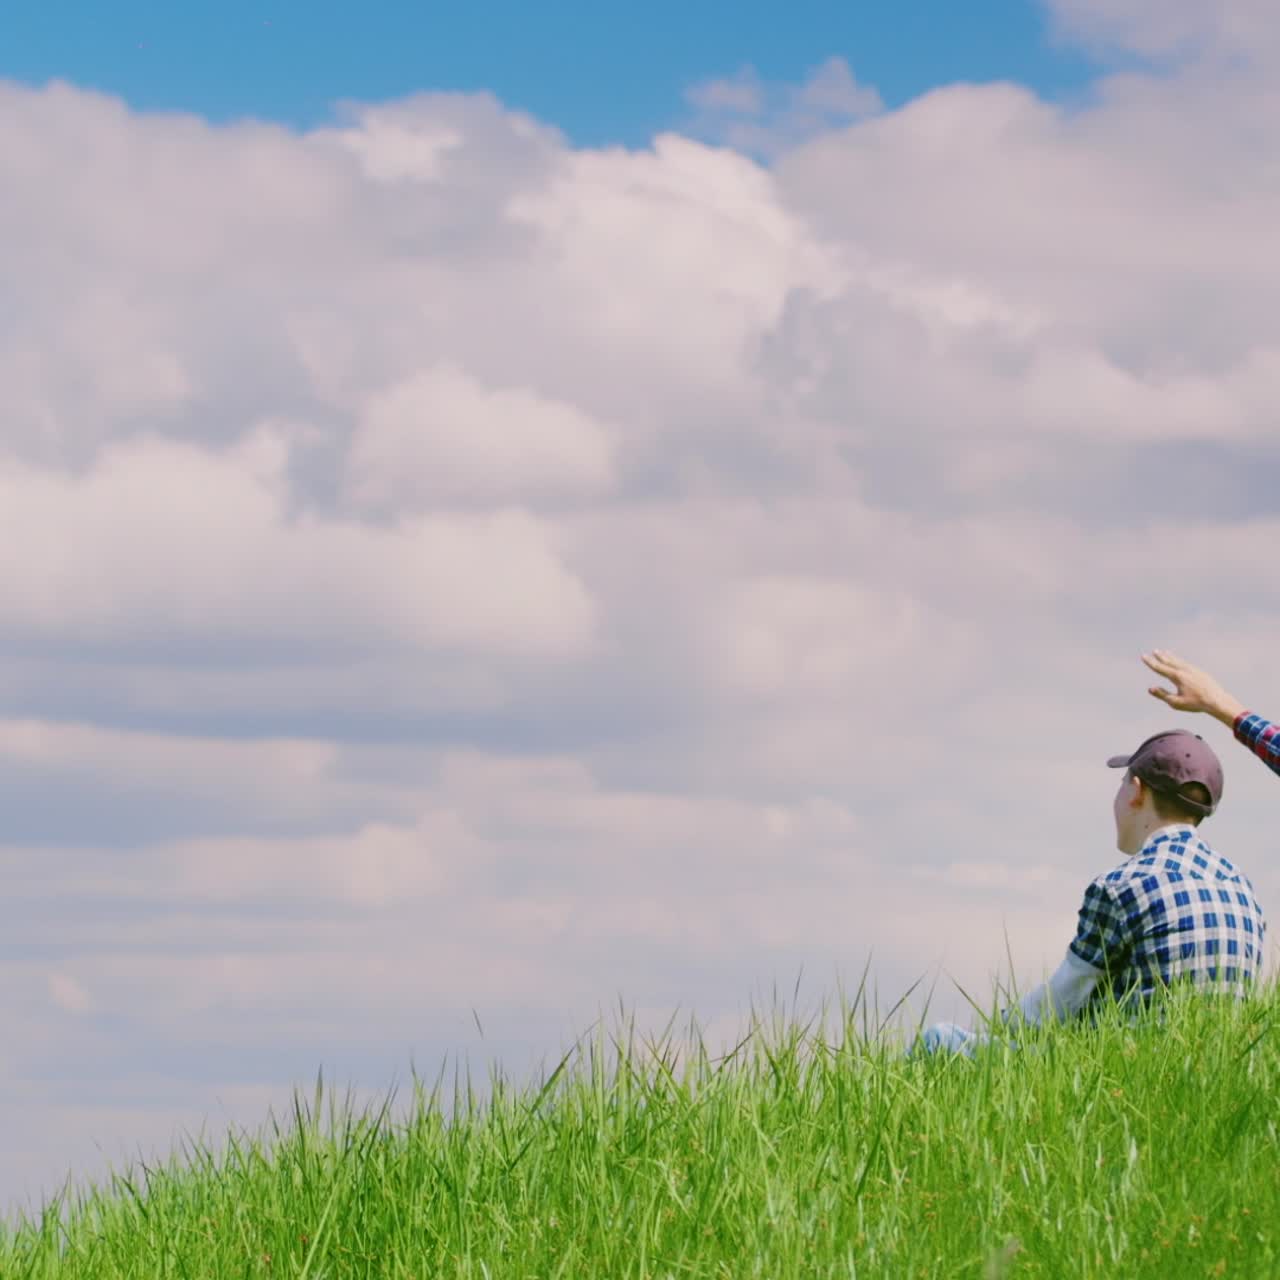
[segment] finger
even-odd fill
[[[1189,670],[1191,665],[1170,651],[1161,649],[1158,649],[1154,651],[1156,657],[1166,665],[1175,670]]]
[[[1152,655],[1142,654],[1142,661],[1153,671],[1168,678],[1173,678],[1175,668],[1160,656],[1162,651],[1156,650]]]
[[[1172,700],[1174,696],[1174,692],[1160,687],[1150,687],[1148,691],[1150,695],[1158,699],[1167,704],[1172,705]]]

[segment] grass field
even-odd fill
[[[519,1090],[494,1077],[482,1098],[456,1082],[414,1083],[413,1097],[358,1114],[319,1091],[257,1136],[234,1135],[214,1153],[192,1146],[164,1168],[134,1171],[0,1229],[0,1277],[216,1280],[249,1277],[523,1278],[580,1277],[1249,1277],[1280,1277],[1280,1046],[1275,1031],[1280,995],[1271,987],[1243,1004],[1180,996],[1169,1000],[1163,1023],[1126,1024],[1117,1017],[992,1045],[974,1058],[906,1060],[889,1039],[867,1034],[866,1010],[849,1015],[842,1035],[771,1015],[733,1053],[712,1055],[692,1030],[646,1042],[628,1030],[596,1030],[546,1078]]]

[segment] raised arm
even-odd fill
[[[1261,716],[1245,712],[1239,717],[1233,727],[1235,737],[1250,749],[1273,771],[1280,775],[1280,725],[1268,721]]]
[[[1153,685],[1149,690],[1150,694],[1176,710],[1208,713],[1232,729],[1237,719],[1247,711],[1244,705],[1231,695],[1209,674],[1167,651],[1158,649],[1149,654],[1142,655],[1142,660],[1149,669],[1173,683],[1174,691]]]
[[[1150,694],[1177,710],[1208,713],[1230,728],[1237,740],[1247,747],[1275,772],[1280,775],[1280,726],[1248,711],[1244,704],[1230,694],[1208,673],[1163,649],[1142,656],[1142,660],[1152,671],[1173,683],[1174,690],[1156,686],[1149,689]]]

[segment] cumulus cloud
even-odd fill
[[[808,138],[879,113],[884,105],[876,88],[859,83],[844,58],[832,57],[813,70],[800,85],[765,82],[753,67],[743,67],[734,76],[697,83],[688,90],[685,98],[697,113],[688,126],[693,133],[755,155],[770,157]]]
[[[428,369],[371,396],[353,437],[348,467],[351,496],[360,507],[401,511],[459,502],[469,503],[596,495],[607,491],[612,478],[610,434],[573,406],[561,404],[525,390],[487,389],[459,369]]]
[[[78,1014],[86,1012],[91,1007],[91,998],[83,985],[68,975],[61,973],[49,973],[48,978],[49,997],[57,1007],[66,1012]]]
[[[90,471],[78,474],[16,462],[0,463],[0,500],[22,554],[8,557],[0,569],[0,616],[13,632],[76,637],[84,641],[155,635],[157,628],[215,643],[221,637],[267,643],[287,637],[314,653],[338,646],[481,648],[557,655],[581,652],[590,642],[591,604],[588,592],[558,560],[551,537],[527,511],[495,509],[473,516],[407,512],[389,527],[289,510],[282,482],[288,444],[278,436],[251,433],[229,453],[158,438],[141,438],[104,447]]]
[[[67,85],[0,89],[1,270],[17,321],[0,326],[0,801],[5,810],[4,1088],[60,1137],[33,1164],[31,1132],[0,1153],[0,1195],[53,1182],[82,1122],[151,1139],[231,1098],[242,1123],[323,1061],[347,1066],[367,1088],[475,1042],[473,1007],[489,1031],[482,1049],[526,1066],[620,995],[661,1022],[677,1006],[732,1028],[753,988],[804,971],[824,987],[873,967],[886,1000],[938,969],[980,990],[1008,947],[1024,981],[1056,962],[1073,926],[1074,887],[1113,856],[1104,759],[1166,724],[1136,654],[1156,642],[1184,649],[1264,707],[1280,596],[1259,569],[1274,549],[1280,342],[1272,235],[1280,209],[1267,161],[1276,102],[1258,77],[1227,76],[1204,60],[1109,78],[1069,110],[1012,85],[945,86],[890,113],[837,62],[790,91],[742,74],[692,95],[712,127],[636,149],[583,150],[487,97],[433,95],[348,107],[313,133],[145,114]],[[1265,823],[1275,781],[1209,725],[1228,767],[1227,802],[1213,829],[1274,899]],[[1162,15],[1135,3],[1103,35],[1158,53]],[[1244,4],[1177,36],[1225,49]],[[1098,34],[1101,11],[1062,0],[1062,21]]]
[[[1264,0],[1047,0],[1050,11],[1065,34],[1105,47],[1114,46],[1148,56],[1183,60],[1225,55],[1249,59],[1273,57],[1280,49],[1274,8]]]

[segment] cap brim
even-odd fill
[[[1109,758],[1106,763],[1108,768],[1118,768],[1128,766],[1132,758],[1132,755],[1118,755]]]

